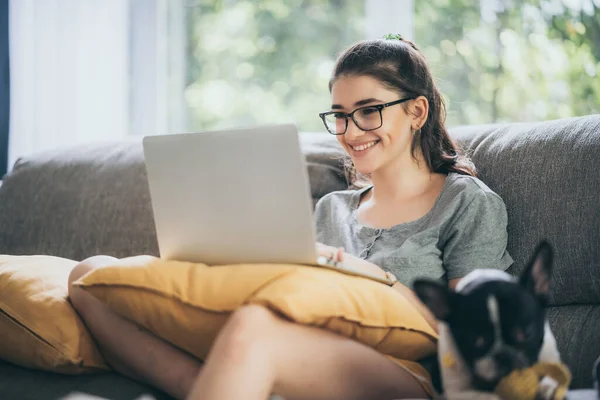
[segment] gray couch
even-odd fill
[[[509,250],[516,262],[510,272],[519,273],[539,239],[548,238],[556,247],[556,260],[549,317],[563,357],[573,373],[572,388],[588,388],[592,386],[591,368],[600,351],[600,115],[538,123],[474,126],[452,129],[451,134],[471,153],[481,178],[506,201],[509,218]],[[157,246],[140,142],[135,141],[81,147],[31,156],[19,160],[0,188],[0,254],[48,254],[79,260],[95,254],[108,254],[119,257],[141,254],[157,254]],[[131,399],[146,395],[156,398],[167,398],[164,394],[111,373],[73,377],[25,369],[0,361],[0,399],[52,399],[93,395],[108,399]],[[309,164],[309,174],[314,202],[329,191],[347,188],[349,183],[341,167],[340,158],[343,154],[334,137],[326,134],[302,134],[302,146]]]

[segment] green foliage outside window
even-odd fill
[[[447,102],[449,125],[545,120],[600,112],[600,0],[507,0],[491,11],[481,8],[482,2],[475,0],[415,0],[415,41],[427,57]],[[295,122],[302,131],[325,131],[316,113],[329,109],[330,101],[327,84],[336,55],[350,44],[364,38],[366,20],[363,1],[287,0],[188,0],[186,5],[187,33],[187,71],[185,97],[190,128],[195,130],[268,123]],[[394,33],[403,33],[400,27]]]

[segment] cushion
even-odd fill
[[[356,277],[323,268],[297,265],[251,264],[216,266],[164,260],[148,256],[139,256],[117,261],[113,265],[94,270],[75,283],[99,299],[122,316],[137,323],[162,338],[202,359],[206,356],[215,337],[232,311],[245,304],[260,304],[288,319],[299,323],[321,327],[363,343],[389,356],[410,361],[418,360],[435,352],[437,335],[411,303],[393,288],[365,278]]]
[[[68,275],[77,262],[70,260],[45,256],[14,256],[0,255],[0,331],[2,335],[0,342],[0,358],[15,364],[27,367],[69,374],[92,372],[108,369],[103,359],[83,323],[67,299]]]
[[[451,133],[471,154],[481,179],[505,201],[508,214],[508,251],[516,262],[509,272],[517,274],[522,271],[537,243],[543,238],[549,240],[555,248],[555,266],[553,273],[551,304],[556,305],[581,304],[600,304],[600,213],[598,209],[600,191],[600,115],[588,116],[533,123],[505,124],[454,128]]]
[[[44,254],[79,260],[98,254],[126,257],[137,254],[159,255],[142,147],[139,138],[122,142],[87,144],[26,156],[19,159],[0,188],[0,254],[26,255]],[[318,134],[306,134],[300,136],[301,149],[306,158],[313,203],[332,190],[341,190],[347,187],[341,160],[344,152],[335,137],[326,133]]]

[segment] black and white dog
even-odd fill
[[[547,322],[545,308],[548,298],[553,257],[553,251],[548,243],[542,242],[538,246],[521,276],[517,278],[499,270],[483,269],[474,271],[463,278],[454,291],[439,282],[427,280],[419,280],[414,283],[414,290],[423,303],[428,307],[439,321],[439,335],[438,352],[444,396],[448,399],[498,399],[493,391],[500,380],[514,370],[528,367],[540,361],[551,362],[561,362],[554,337]],[[539,387],[540,399],[552,398],[555,387]]]

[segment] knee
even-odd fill
[[[114,262],[115,258],[107,256],[93,256],[77,264],[70,273],[68,279],[68,294],[73,307],[79,311],[82,311],[87,294],[83,290],[78,287],[73,285],[73,283],[94,269],[112,262]]]
[[[230,357],[239,358],[251,357],[253,353],[258,353],[264,356],[265,347],[270,343],[271,339],[277,332],[277,326],[280,321],[279,318],[266,308],[257,305],[244,306],[233,313],[220,335],[224,351],[231,352]]]
[[[248,336],[259,334],[265,335],[265,329],[277,322],[278,318],[266,307],[258,305],[247,305],[241,307],[233,313],[228,324],[231,331],[239,333],[239,335]]]

